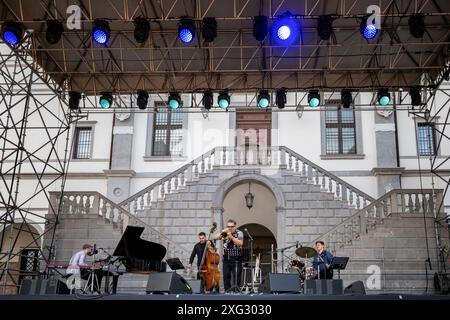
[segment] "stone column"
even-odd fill
[[[404,169],[397,166],[397,150],[395,132],[395,123],[393,111],[376,110],[375,113],[375,131],[376,143],[377,167],[373,168],[372,173],[377,177],[378,193],[378,197],[393,189],[400,188],[400,178],[401,174]]]
[[[280,249],[285,247],[286,245],[286,240],[285,236],[286,232],[286,211],[284,207],[277,207],[276,209],[277,221],[277,236],[276,234],[277,242],[277,249],[280,248]],[[280,251],[278,251],[277,256],[278,261],[277,268],[277,272],[283,272],[281,264],[281,261],[282,257]],[[288,262],[285,258],[284,263],[284,267],[286,267]]]
[[[111,157],[111,170],[104,170],[107,180],[107,197],[117,203],[127,198],[130,194],[130,179],[134,176],[135,172],[131,168],[131,163],[133,139],[133,130],[134,114],[128,113],[115,114],[115,123],[113,129],[113,141]]]

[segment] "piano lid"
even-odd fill
[[[166,253],[166,249],[163,245],[153,242],[141,239],[140,236],[144,231],[144,227],[134,226],[127,226],[126,229],[114,251],[113,256],[131,257],[140,259],[162,261]]]

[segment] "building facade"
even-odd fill
[[[261,257],[267,271],[283,270],[293,258],[294,246],[311,246],[316,239],[324,239],[336,254],[351,256],[354,263],[351,268],[355,274],[371,275],[371,266],[385,265],[387,260],[398,259],[403,269],[416,270],[420,275],[416,287],[404,289],[400,281],[384,288],[420,291],[424,286],[422,262],[432,250],[434,264],[438,258],[436,235],[428,244],[426,237],[434,232],[432,211],[447,185],[430,173],[431,160],[445,160],[450,153],[450,144],[438,136],[431,126],[444,129],[443,119],[437,117],[431,124],[407,111],[408,97],[395,93],[394,101],[404,99],[395,110],[375,106],[372,93],[354,93],[354,106],[342,108],[339,94],[323,94],[321,107],[306,107],[305,94],[289,92],[286,109],[257,109],[254,94],[233,94],[231,105],[227,110],[215,109],[208,112],[197,107],[202,95],[182,95],[183,107],[172,111],[165,106],[165,95],[152,95],[146,112],[134,112],[133,102],[129,102],[129,109],[107,110],[88,113],[70,129],[70,163],[65,187],[66,199],[54,243],[57,260],[64,261],[86,241],[113,250],[126,224],[140,224],[147,228],[146,238],[165,244],[169,249],[168,256],[180,256],[185,264],[200,231],[207,232],[216,221],[220,229],[229,218],[237,220],[239,228],[253,234],[252,250]],[[354,226],[352,219],[365,208],[364,217],[380,219],[401,212],[407,216],[407,220],[389,220],[392,225],[385,224],[386,234],[380,227],[371,233],[358,234],[359,245],[352,243],[353,235],[338,230],[348,230],[350,220],[352,227],[363,229],[361,224]],[[49,210],[49,200],[42,194],[30,202],[30,210],[45,212]],[[44,234],[46,226],[29,214],[35,233]],[[445,95],[441,93],[433,102],[432,111],[445,104]],[[449,164],[445,163],[439,168],[441,175],[449,177]],[[446,215],[450,202],[447,195],[439,214]],[[418,219],[420,213],[430,214],[428,226]],[[126,288],[142,285],[142,281],[130,278]],[[252,207],[248,208],[245,197],[248,192],[254,196]],[[22,172],[22,188],[26,188],[27,177],[26,166]],[[346,243],[337,241],[336,233],[350,237]],[[386,267],[384,281],[395,267]],[[386,207],[389,199],[389,208],[380,213],[379,206]],[[401,211],[393,202],[394,197],[402,206]],[[280,253],[275,250],[286,247],[292,248]],[[45,245],[51,239],[48,235],[43,237]],[[55,185],[53,199],[60,190]],[[402,229],[404,225],[409,225],[408,234]],[[273,266],[274,252],[278,262]]]

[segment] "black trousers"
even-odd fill
[[[239,288],[241,285],[242,263],[241,261],[225,260],[227,261],[223,261],[223,274],[224,288],[226,292],[228,290],[237,283],[237,285]],[[231,281],[232,276],[233,274],[233,281]],[[237,270],[237,275],[236,272],[236,268]],[[235,279],[237,279],[237,282],[236,281]]]

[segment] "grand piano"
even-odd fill
[[[137,273],[144,274],[154,272],[166,272],[166,262],[162,261],[166,253],[166,249],[163,245],[142,239],[140,237],[144,230],[144,227],[134,226],[127,226],[126,229],[114,251],[113,256],[118,257],[125,266],[127,273]]]

